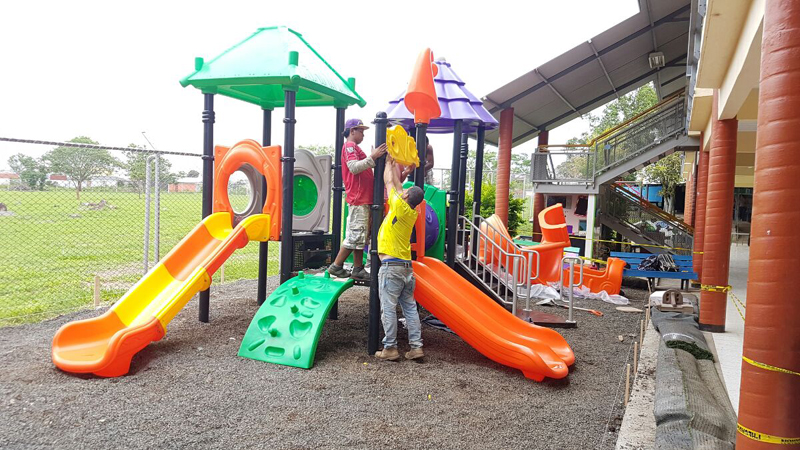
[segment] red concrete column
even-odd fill
[[[702,252],[693,254],[693,267],[698,276],[697,281],[701,281],[703,262],[703,249],[705,229],[706,205],[706,200],[708,173],[708,154],[703,147],[704,137],[701,133],[700,142],[700,148],[698,152],[698,165],[696,185],[697,195],[695,210],[695,215],[694,252]]]
[[[508,215],[511,154],[514,112],[513,108],[507,108],[501,112],[499,127],[499,134],[497,170],[496,196],[495,205],[495,212],[501,219],[506,226],[508,226]]]
[[[738,421],[740,425],[754,431],[784,438],[800,438],[800,356],[800,304],[794,291],[800,266],[800,239],[797,234],[800,223],[800,123],[800,58],[796,55],[800,44],[800,4],[795,0],[767,0],[763,25],[756,158],[746,316],[742,357],[761,363],[795,372],[794,374],[765,369],[743,361]],[[738,434],[737,449],[775,448],[797,448],[791,445],[769,445]]]
[[[697,170],[697,165],[694,164],[687,180],[685,192],[684,213],[684,223],[690,226],[694,226],[694,211],[696,192],[696,185],[695,181]]]
[[[540,193],[534,193],[533,216],[533,227],[534,237],[537,237],[541,233],[541,229],[538,218],[539,214],[545,207],[545,195]],[[549,141],[549,130],[542,130],[538,137],[538,146],[548,145]]]
[[[712,111],[712,135],[709,146],[708,175],[706,198],[706,210],[703,252],[702,284],[713,286],[728,286],[733,202],[736,161],[736,149],[738,126],[738,120],[734,119],[718,120],[718,91],[715,90]],[[699,325],[702,330],[716,332],[724,332],[726,315],[727,293],[703,290],[701,294]]]

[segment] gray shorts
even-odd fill
[[[364,246],[367,245],[370,233],[370,205],[359,205],[355,206],[349,206],[346,228],[346,237],[342,243],[342,247],[352,250],[363,250]]]

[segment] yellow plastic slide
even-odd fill
[[[270,215],[260,214],[249,216],[236,226],[232,225],[232,213],[218,212],[205,218],[150,271],[104,314],[99,317],[72,322],[65,325],[55,334],[52,347],[52,359],[56,366],[65,371],[79,373],[92,373],[105,377],[121,376],[128,372],[132,356],[153,341],[159,340],[166,334],[166,326],[194,295],[210,286],[213,274],[235,250],[243,247],[251,240],[268,241],[270,231]]]

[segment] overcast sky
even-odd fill
[[[405,88],[418,53],[429,46],[437,57],[445,57],[475,96],[483,96],[639,11],[637,0],[607,0],[452,2],[436,1],[371,2],[253,1],[139,1],[131,2],[100,1],[4,2],[0,5],[0,137],[63,141],[84,134],[105,145],[145,144],[143,130],[158,150],[202,152],[202,95],[195,88],[182,88],[177,81],[192,72],[194,56],[209,60],[253,33],[258,27],[286,25],[299,32],[343,77],[356,77],[356,89],[367,102],[366,108],[350,107],[345,115],[369,121]],[[215,144],[231,145],[245,138],[261,139],[261,110],[254,105],[216,96]],[[332,145],[334,141],[334,108],[302,108],[297,111],[296,145]],[[7,156],[22,151],[37,156],[51,147],[0,143],[0,169],[7,168]],[[436,150],[436,167],[449,167],[452,137],[434,136],[431,141]],[[550,143],[559,143],[586,130],[586,124],[577,120],[551,132]],[[283,143],[282,110],[276,110],[273,119],[273,143]],[[530,152],[533,141],[514,150]],[[365,148],[375,137],[368,131]]]

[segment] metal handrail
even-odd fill
[[[607,131],[585,144],[550,145],[537,147],[533,156],[534,166],[532,170],[534,183],[583,184],[594,185],[598,176],[635,157],[666,140],[685,132],[685,104],[683,95],[674,95],[629,120]],[[585,160],[585,173],[579,173],[580,178],[576,178],[573,174],[560,173],[553,160],[554,156],[564,155],[568,161],[579,156]],[[545,171],[536,167],[537,163],[546,165]],[[578,171],[584,171],[582,167]]]
[[[564,256],[561,261],[562,267],[565,263],[569,263],[569,273],[570,281],[567,294],[568,300],[568,323],[574,323],[576,322],[573,317],[574,299],[574,286],[583,286],[584,272],[584,268],[581,258],[574,256]],[[564,281],[564,271],[562,268],[559,283],[559,292],[560,300],[563,301]],[[575,264],[580,265],[580,275],[578,283],[574,283],[574,274]]]
[[[460,262],[471,272],[484,288],[494,293],[497,298],[504,304],[511,305],[512,313],[516,315],[516,308],[520,288],[529,301],[532,281],[538,277],[540,268],[540,256],[537,250],[518,249],[515,253],[507,251],[487,233],[479,228],[484,219],[478,215],[473,215],[473,221],[464,216],[459,216],[459,230],[463,230],[460,240],[462,251],[459,255]],[[516,246],[513,242],[488,223],[485,223],[496,235],[500,236],[505,244]],[[509,302],[502,291],[503,287],[512,292],[512,298]],[[494,266],[495,259],[499,261],[499,267],[495,271]],[[480,256],[481,248],[483,252],[483,262]],[[531,267],[535,267],[535,272],[531,272]],[[521,273],[526,275],[521,278]],[[524,280],[520,285],[520,279]]]
[[[693,242],[693,235],[684,228],[656,213],[651,208],[643,208],[640,202],[628,195],[612,188],[607,188],[602,191],[600,202],[600,209],[601,213],[612,217],[637,234],[659,245],[672,248],[692,248]],[[664,227],[654,226],[659,222],[664,223]],[[673,250],[674,253],[682,253],[686,251]],[[648,229],[652,226],[656,229]]]
[[[610,188],[624,196],[629,196],[634,201],[638,202],[639,205],[649,210],[654,214],[662,218],[662,220],[682,229],[688,233],[694,235],[694,227],[686,223],[675,216],[653,204],[646,199],[638,192],[625,188],[619,184],[610,184]]]

